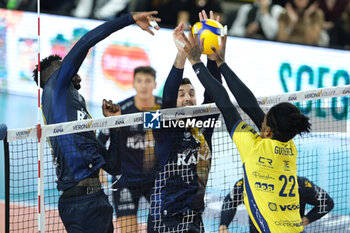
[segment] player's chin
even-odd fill
[[[181,106],[183,107],[188,106],[193,106],[195,104],[191,103],[185,103]]]

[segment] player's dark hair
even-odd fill
[[[188,84],[192,85],[191,81],[187,78],[185,78],[187,77],[183,78],[180,84],[181,85],[179,86]]]
[[[310,132],[311,125],[308,117],[301,113],[301,112],[297,107],[292,104],[287,102],[283,102],[276,105],[271,108],[267,114],[267,124],[272,130],[273,135],[273,139],[275,139],[279,141],[286,142],[292,139],[298,134],[305,132]]]
[[[148,66],[138,66],[140,67],[136,67],[134,70],[134,79],[137,73],[145,73],[150,75],[155,78],[154,79],[155,81],[156,77],[156,72],[152,67]]]
[[[45,58],[40,61],[40,71],[41,73],[45,71],[47,68],[51,66],[52,62],[57,61],[63,60],[62,59],[62,57],[58,55],[51,55]],[[34,70],[33,71],[33,77],[34,81],[38,84],[38,65],[36,65]],[[41,77],[40,84],[40,86],[42,89],[48,77],[44,78],[45,77]]]

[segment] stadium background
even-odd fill
[[[257,96],[267,96],[289,92],[350,84],[350,72],[349,67],[350,55],[348,51],[338,50],[255,40],[238,38],[229,38],[227,48],[227,62]],[[134,94],[131,85],[133,67],[140,65],[152,65],[157,71],[157,88],[154,94],[160,94],[165,80],[175,58],[176,50],[172,40],[172,30],[163,29],[153,37],[143,32],[134,26],[130,26],[114,34],[94,47],[90,53],[79,73],[82,78],[82,88],[81,92],[88,102],[88,108],[93,118],[101,118],[100,103],[103,98],[119,101]],[[37,60],[36,15],[32,13],[0,10],[0,123],[6,123],[10,129],[32,126],[37,123],[37,89],[31,77],[32,70]],[[86,32],[101,23],[101,21],[46,15],[42,14],[41,19],[42,26],[41,33],[41,58],[53,53],[64,56],[69,50],[74,42]],[[189,63],[186,63],[185,75],[193,81],[197,91],[198,103],[202,101],[203,89],[195,77]],[[317,172],[308,171],[312,176],[314,182],[327,190],[327,179],[319,168]],[[1,144],[0,165],[0,201],[4,200],[3,150]],[[337,194],[347,196],[348,206],[335,206],[334,211],[345,208],[350,216],[350,194]],[[338,101],[340,106],[348,108],[349,100],[343,98]],[[350,187],[350,176],[344,176],[345,186]],[[349,171],[348,164],[344,164],[341,168]],[[336,116],[329,114],[325,118],[336,118]],[[232,186],[238,177],[233,177]]]

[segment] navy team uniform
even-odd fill
[[[328,213],[333,209],[334,205],[333,199],[329,196],[327,192],[304,177],[299,177],[298,175],[297,179],[299,190],[299,194],[300,202],[299,207],[301,217],[307,217],[309,220],[309,224],[319,219]],[[235,184],[233,189],[225,198],[222,207],[220,222],[220,225],[225,225],[227,228],[232,221],[236,213],[237,207],[238,206],[243,203],[243,179],[239,179]],[[256,233],[258,232],[250,220],[250,233]],[[305,215],[305,208],[306,204],[315,206]]]
[[[117,149],[115,143],[111,144],[107,152],[102,144],[99,144],[94,132],[90,131],[82,133],[51,137],[50,141],[53,151],[54,164],[56,168],[57,182],[57,189],[63,192],[59,200],[59,214],[68,232],[113,232],[113,226],[112,222],[113,210],[104,192],[101,188],[98,175],[100,167],[112,175],[118,174],[115,157]],[[44,86],[42,97],[42,107],[44,116],[47,124],[52,124],[87,119],[91,118],[87,110],[85,100],[74,87],[71,81],[78,71],[90,48],[114,32],[134,22],[132,16],[129,14],[114,20],[104,23],[86,34],[77,42],[63,60],[60,68],[54,72]],[[111,138],[116,137],[116,131],[112,130]],[[95,184],[91,185],[92,180]]]
[[[204,209],[204,199],[205,191],[211,164],[211,140],[213,132],[213,128],[170,128],[154,129],[153,132],[155,139],[155,153],[159,160],[160,168],[155,181],[155,187],[151,199],[151,205],[150,214],[148,220],[148,232],[204,232],[204,228],[201,215]],[[178,92],[182,79],[183,73],[183,69],[178,69],[173,66],[166,81],[163,92],[163,109],[176,107]],[[220,74],[215,62],[208,60],[208,68],[216,79],[221,82]],[[206,120],[210,118],[216,122],[218,115],[212,115],[210,116],[202,117],[201,120]],[[204,104],[213,102],[209,95],[205,93]]]
[[[154,141],[152,133],[152,130],[145,130],[141,124],[125,127],[121,127],[118,131],[118,139],[119,149],[118,154],[120,158],[122,176],[113,187],[116,191],[113,192],[113,199],[117,217],[136,215],[140,198],[143,196],[149,201],[153,186],[158,163],[154,155]],[[135,105],[134,96],[133,96],[119,103],[122,114],[128,114],[142,112]],[[155,105],[149,110],[152,111],[157,110],[161,108],[161,98],[155,96]],[[99,134],[99,140],[104,143],[108,140],[109,135],[106,131]]]

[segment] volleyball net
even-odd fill
[[[7,232],[36,232],[38,228],[43,232],[65,232],[64,227],[58,213],[58,199],[61,194],[56,187],[56,175],[55,166],[57,162],[53,160],[53,151],[50,146],[49,139],[91,131],[97,134],[108,129],[121,128],[129,129],[148,126],[143,113],[130,114],[99,119],[87,120],[42,126],[40,130],[35,126],[27,128],[8,130],[5,142],[5,158],[6,228]],[[334,207],[331,212],[306,227],[307,232],[350,232],[349,224],[350,220],[349,204],[350,200],[349,192],[350,188],[350,134],[349,105],[350,85],[338,87],[318,89],[259,98],[258,102],[266,113],[270,106],[282,102],[292,102],[305,114],[310,117],[312,125],[312,133],[295,137],[294,141],[298,149],[298,176],[304,176],[328,193],[334,202]],[[220,115],[221,124],[214,125],[210,163],[206,163],[205,167],[210,169],[206,178],[205,196],[203,195],[204,204],[203,221],[206,232],[218,232],[220,224],[221,211],[232,207],[232,205],[223,205],[223,200],[232,190],[235,183],[243,177],[242,167],[239,154],[227,131],[223,120]],[[161,118],[160,124],[174,120],[214,115],[220,113],[214,103],[206,105],[160,110]],[[139,232],[146,232],[147,219],[150,210],[157,210],[154,206],[150,207],[149,200],[141,196],[152,197],[155,193],[147,194],[139,192],[140,200],[138,204],[137,219]],[[249,226],[248,215],[243,204],[236,207],[236,213],[228,228],[229,232],[249,232]],[[144,137],[149,141],[142,141],[137,138],[129,139],[127,144],[145,151],[143,164],[147,164],[147,159],[154,160],[153,137]],[[124,204],[118,207],[113,205],[113,192],[120,187],[111,183],[116,180],[106,173],[100,173],[100,180],[114,208],[119,208],[119,213],[132,207]],[[162,182],[153,182],[156,188],[165,183],[172,184],[172,174],[185,174],[188,167],[190,162],[190,158],[182,160],[185,164],[176,164],[175,170],[169,171]],[[131,197],[127,190],[120,190],[119,197],[124,194],[124,200]],[[43,160],[38,171],[38,150],[41,151]],[[115,215],[115,232],[120,232],[120,223]],[[248,117],[239,109],[240,114],[245,121],[254,126]],[[323,199],[319,197],[319,212],[324,211]],[[315,206],[307,205],[305,213]],[[204,158],[206,152],[199,151]],[[38,135],[42,137],[38,145]],[[172,189],[182,189],[173,185]],[[132,195],[138,192],[134,189]],[[183,198],[182,202],[189,202]],[[189,126],[195,128],[199,125]]]

